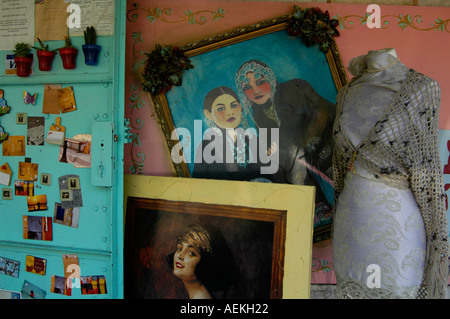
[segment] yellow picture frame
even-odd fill
[[[247,208],[282,210],[286,212],[283,276],[282,281],[282,299],[309,299],[310,295],[312,243],[315,188],[310,186],[251,182],[207,180],[188,178],[143,176],[139,175],[124,175],[124,214],[126,219],[127,205],[128,198],[143,198],[167,200],[177,202],[199,203],[236,206],[243,206]]]

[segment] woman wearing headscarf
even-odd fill
[[[235,282],[237,271],[232,254],[219,230],[211,226],[204,226],[197,224],[191,224],[186,227],[178,236],[176,240],[176,248],[173,254],[168,255],[169,266],[173,269],[173,274],[182,281],[190,299],[211,299],[224,296],[231,289]]]
[[[331,131],[335,113],[335,105],[320,96],[307,81],[300,79],[293,79],[282,83],[278,82],[276,75],[268,65],[258,60],[250,60],[242,65],[237,72],[235,81],[245,114],[252,116],[258,128],[279,128],[279,156],[280,160],[278,172],[272,176],[272,182],[314,185],[318,187],[317,193],[319,201],[332,205],[333,201],[331,153],[332,147]]]

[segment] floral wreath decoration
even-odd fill
[[[167,93],[173,86],[182,86],[182,74],[184,70],[194,69],[194,67],[191,62],[185,55],[183,50],[175,46],[156,44],[154,50],[149,53],[145,53],[146,58],[144,70],[142,74],[143,78],[142,84],[143,90],[148,92],[153,96],[163,93]],[[289,17],[287,31],[289,35],[301,38],[308,47],[317,44],[324,53],[328,52],[333,41],[333,37],[340,36],[339,32],[336,27],[340,24],[337,19],[331,19],[328,11],[323,11],[317,7],[302,9],[294,4],[294,13]]]
[[[185,56],[184,51],[177,47],[166,45],[162,45],[156,44],[155,49],[149,53],[144,53],[147,57],[144,70],[142,74],[143,78],[142,86],[144,90],[154,96],[161,93],[166,93],[171,89],[173,85],[177,86],[181,86],[182,82],[182,71],[194,68],[189,59]]]
[[[294,12],[289,21],[289,25],[287,29],[289,35],[301,37],[303,41],[308,47],[318,43],[321,51],[327,53],[330,48],[333,41],[333,37],[339,36],[340,34],[337,28],[339,21],[335,19],[331,19],[328,11],[323,11],[319,8],[316,7],[304,9],[303,10],[296,5],[294,5]]]

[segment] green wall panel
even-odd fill
[[[112,186],[97,186],[92,184],[92,174],[97,174],[98,168],[76,168],[72,164],[59,162],[59,146],[47,143],[43,145],[25,145],[25,156],[3,156],[0,149],[0,165],[8,163],[13,173],[10,186],[0,185],[0,189],[11,188],[14,194],[14,181],[19,179],[19,162],[25,162],[27,158],[38,165],[38,180],[34,182],[34,195],[47,195],[47,210],[28,212],[27,197],[14,195],[11,200],[0,199],[0,256],[20,262],[19,278],[11,277],[0,272],[0,289],[20,292],[26,280],[45,290],[47,299],[60,298],[123,298],[123,292],[123,196],[123,162],[124,72],[125,1],[115,0],[115,30],[113,36],[99,36],[97,43],[102,46],[99,65],[95,66],[86,66],[81,46],[84,42],[84,37],[72,37],[72,44],[79,49],[76,68],[72,70],[63,69],[60,56],[56,55],[51,72],[40,72],[35,61],[34,74],[27,78],[22,78],[15,76],[5,76],[5,64],[0,62],[0,87],[5,93],[4,98],[11,109],[10,113],[0,118],[0,124],[10,136],[24,136],[27,140],[27,125],[16,124],[16,113],[27,113],[27,117],[43,117],[45,122],[44,135],[56,121],[57,116],[61,118],[61,125],[66,128],[65,137],[71,138],[79,134],[92,135],[93,127],[100,122],[112,123],[113,133],[116,137],[111,153],[106,155],[113,167]],[[66,175],[79,175],[82,203],[80,210],[78,227],[72,227],[52,222],[53,237],[51,241],[23,239],[23,216],[42,216],[54,218],[55,203],[61,203],[58,179]],[[105,276],[107,293],[95,295],[81,295],[81,289],[74,287],[71,297],[50,292],[51,275],[64,276],[63,254],[74,254],[78,256],[81,276]],[[42,110],[45,84],[59,84],[63,87],[73,87],[77,109],[73,112],[58,114],[43,114]],[[48,260],[45,277],[25,271],[27,254]],[[36,105],[24,104],[23,98],[23,91],[37,94]],[[40,173],[52,174],[51,185],[43,185],[40,181]],[[106,156],[97,149],[91,149],[92,162],[99,156]],[[63,46],[63,41],[48,41],[51,49]],[[0,61],[5,61],[5,56],[13,51],[0,51]]]

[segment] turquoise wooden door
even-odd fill
[[[46,299],[61,298],[123,298],[123,188],[124,96],[125,21],[126,1],[115,0],[114,36],[98,36],[97,42],[101,47],[99,62],[96,66],[86,65],[81,46],[84,42],[84,37],[72,37],[73,46],[79,49],[75,69],[69,70],[63,68],[60,55],[56,55],[51,72],[40,71],[35,60],[34,74],[29,77],[6,76],[3,62],[12,51],[0,51],[0,88],[4,93],[3,98],[11,110],[0,118],[0,124],[10,139],[1,144],[0,165],[12,171],[10,185],[1,184],[0,211],[0,286],[0,297],[7,291],[23,293],[22,298],[45,296]],[[73,90],[77,110],[65,113],[49,114],[43,112],[44,100],[44,90],[56,85]],[[48,142],[47,138],[51,127],[57,124],[58,118],[65,129],[65,142],[62,146]],[[37,93],[35,104],[24,102],[24,91],[33,96]],[[63,46],[64,41],[49,41],[50,49]],[[64,284],[72,284],[71,296],[64,295]],[[26,181],[31,171],[34,180]],[[41,272],[43,259],[45,263],[45,272]]]

